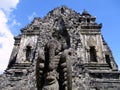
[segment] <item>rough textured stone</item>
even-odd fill
[[[36,18],[28,25],[24,28],[21,29],[21,34],[15,37],[15,41],[7,69],[5,70],[4,74],[0,75],[0,90],[120,90],[120,73],[118,69],[117,65],[112,55],[112,53],[109,47],[105,41],[101,33],[102,24],[95,23],[96,18],[85,11],[81,14],[78,13],[70,9],[65,6],[60,7],[56,8],[48,13],[44,18]]]

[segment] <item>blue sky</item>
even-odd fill
[[[120,44],[119,40],[120,36],[119,34],[120,30],[119,28],[120,14],[120,0],[0,0],[0,55],[1,53],[0,60],[1,64],[0,65],[0,72],[4,72],[3,71],[6,67],[8,63],[11,51],[12,51],[13,43],[13,36],[15,36],[19,34],[20,33],[20,29],[27,25],[28,24],[32,21],[34,17],[43,17],[51,10],[62,5],[64,5],[71,9],[76,11],[77,12],[82,13],[82,12],[84,9],[88,11],[91,15],[96,16],[97,20],[96,22],[98,23],[102,23],[103,24],[102,31],[102,35],[103,35],[106,42],[107,42],[111,49],[113,53],[113,55],[120,69]]]

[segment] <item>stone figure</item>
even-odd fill
[[[49,41],[48,42],[45,46],[45,48],[43,52],[44,55],[40,54],[38,56],[40,57],[37,59],[38,63],[37,61],[38,67],[36,67],[40,69],[36,71],[39,71],[38,76],[39,83],[38,81],[37,85],[39,89],[37,90],[71,90],[72,88],[71,89],[72,84],[70,83],[72,83],[70,71],[71,70],[70,67],[66,66],[68,65],[70,66],[68,62],[71,62],[67,60],[70,60],[69,55],[71,55],[71,52],[69,48],[70,47],[70,43],[69,43],[70,38],[68,38],[69,36],[66,30],[64,25],[64,21],[60,18],[59,18],[56,25],[56,29],[52,34],[52,39]],[[42,57],[43,56],[45,57]]]

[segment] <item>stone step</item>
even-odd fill
[[[26,69],[30,67],[31,63],[17,63],[13,65],[14,66],[10,68],[12,69]]]
[[[120,79],[120,72],[118,71],[89,71],[89,73],[90,77],[94,78],[95,80],[95,78],[100,79],[113,79],[114,80],[115,79],[120,81],[119,77]]]
[[[87,63],[83,64],[83,66],[84,67],[90,70],[92,69],[93,70],[110,70],[111,69],[108,64],[104,64],[92,63]]]

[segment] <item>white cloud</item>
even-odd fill
[[[16,8],[16,7],[19,2],[19,0],[0,0],[0,8],[7,12],[9,12]]]
[[[10,27],[19,26],[22,24],[18,22],[17,22],[15,18],[13,21],[12,19],[12,24],[11,22]]]
[[[33,20],[33,18],[37,16],[36,12],[33,12],[29,17],[28,15],[28,19],[29,21]]]
[[[13,35],[10,31],[9,27],[7,23],[9,19],[8,18],[11,13],[13,9],[15,9],[17,5],[19,2],[19,0],[0,0],[0,73],[4,71],[6,68],[9,61],[10,56],[13,46],[14,41],[13,39]],[[13,22],[14,26],[16,24],[18,24],[14,19]]]

